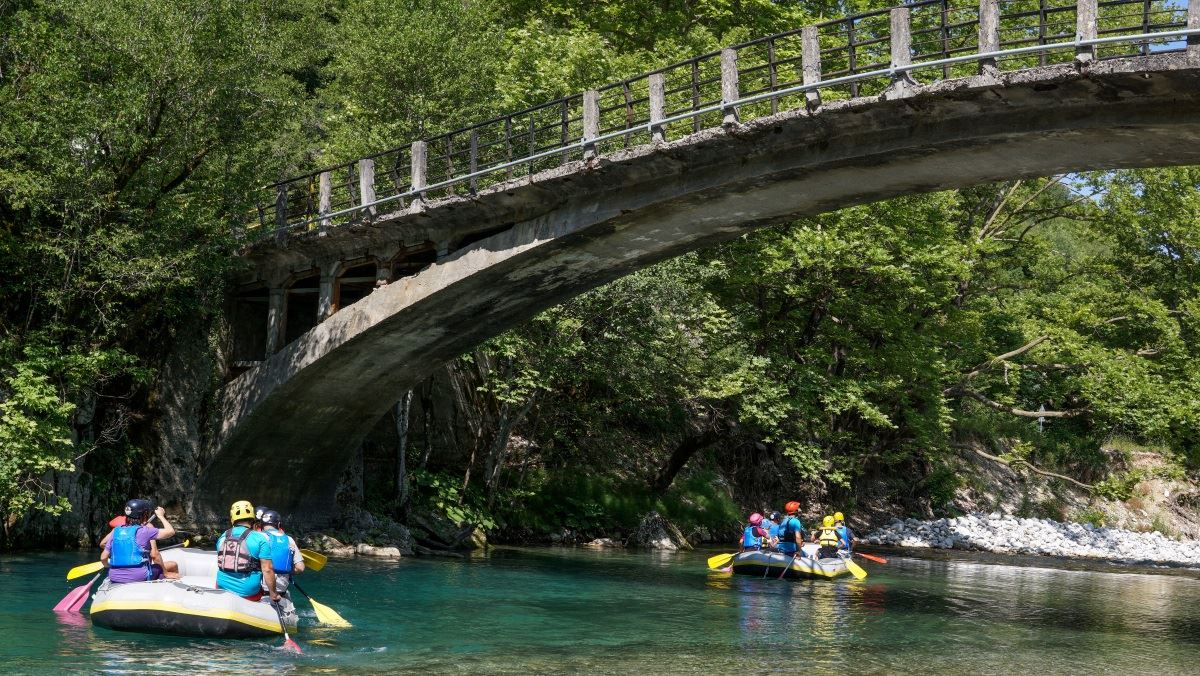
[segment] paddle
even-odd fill
[[[66,579],[71,580],[99,571],[104,568],[104,564],[100,561],[79,565],[71,569],[67,574]],[[182,546],[186,547],[190,544],[190,540],[186,540],[182,543],[158,549],[162,551]]]
[[[289,637],[283,617],[283,613],[278,603],[278,602],[273,601],[269,604],[276,610],[280,624],[281,630],[285,638],[285,642],[282,648],[295,651],[297,653],[302,653],[302,651],[298,645]]]
[[[859,552],[854,552],[854,555],[858,556],[864,559],[874,562],[882,564],[887,564],[888,560],[885,558]]]
[[[718,569],[723,567],[730,563],[730,561],[737,555],[734,553],[727,553],[718,555],[708,558],[707,564],[710,569]]]
[[[797,551],[785,566],[778,579],[783,579],[783,578],[791,567],[795,561],[799,553],[799,548]]]
[[[298,590],[311,604],[319,621],[323,624],[336,627],[351,627],[352,625],[331,608],[318,602],[309,595],[293,580],[290,585]]]
[[[305,549],[300,550],[305,563],[306,568],[315,572],[320,571],[326,564],[327,560],[326,556],[317,552]]]
[[[849,571],[853,574],[856,579],[861,580],[867,578],[867,572],[850,558],[848,557],[843,559]]]
[[[92,586],[102,573],[96,573],[87,583],[72,590],[52,609],[57,612],[66,612],[71,613],[78,612],[86,602]]]

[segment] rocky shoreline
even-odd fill
[[[1147,564],[1200,565],[1200,540],[1173,540],[1158,532],[1141,532],[1076,523],[1065,523],[1048,519],[1005,516],[998,513],[988,514],[973,513],[966,516],[925,521],[913,519],[895,520],[870,532],[860,539],[865,544],[903,547],[972,550],[1005,554],[1036,555]]]

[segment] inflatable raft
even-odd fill
[[[819,559],[815,558],[817,545],[805,545],[800,556],[794,556],[771,551],[755,551],[743,552],[735,556],[731,562],[733,573],[737,574],[779,578],[781,575],[789,579],[833,579],[850,573],[845,562],[842,558],[831,558]]]
[[[197,549],[175,549],[162,551],[163,559],[178,562],[182,579],[120,584],[113,584],[105,580],[93,597],[90,614],[96,625],[116,630],[191,636],[231,638],[267,637],[282,634],[279,617],[270,603],[249,601],[231,592],[215,588],[216,556],[214,552]],[[290,629],[295,629],[296,617],[292,604],[286,602],[284,620]]]

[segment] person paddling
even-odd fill
[[[769,524],[767,528],[769,547],[773,549],[777,547],[779,541],[780,527],[780,523],[782,519],[782,515],[778,511],[774,511],[769,514],[768,520]]]
[[[249,501],[241,500],[232,504],[230,511],[232,527],[220,536],[217,542],[217,560],[218,568],[216,582],[218,588],[227,590],[252,601],[260,601],[264,590],[268,590],[271,602],[278,603],[281,597],[276,588],[276,578],[273,567],[270,539],[263,533],[255,530],[255,509]]]
[[[777,548],[781,553],[795,557],[803,545],[804,527],[797,515],[801,504],[796,501],[790,501],[785,506],[786,517],[780,522]]]
[[[754,513],[749,517],[748,524],[744,529],[741,541],[741,552],[752,551],[756,551],[762,548],[765,536],[767,538],[767,532],[761,527],[763,519],[762,515],[758,513]]]
[[[284,532],[281,515],[275,510],[263,508],[261,512],[260,521],[263,527],[262,533],[270,539],[272,567],[275,575],[275,589],[283,598],[283,608],[285,615],[294,612],[288,591],[292,576],[303,572],[305,568],[304,560],[294,539]],[[263,590],[268,591],[264,579]]]
[[[844,549],[847,555],[852,554],[853,550],[853,542],[854,538],[853,533],[849,528],[845,522],[845,518],[842,512],[836,512],[833,516],[839,537],[844,543]]]
[[[118,584],[147,581],[164,578],[175,579],[179,577],[177,563],[164,561],[158,551],[156,541],[173,537],[176,531],[166,518],[163,507],[154,508],[147,499],[131,499],[126,503],[124,525],[117,526],[103,541],[101,561],[109,570],[108,578],[111,583]],[[149,525],[151,514],[156,515],[163,528],[159,529]]]

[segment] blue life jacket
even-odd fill
[[[753,534],[756,527],[752,525],[749,525],[744,528],[742,545],[744,549],[759,548],[761,545],[761,539]]]
[[[798,533],[803,533],[803,527],[798,518],[789,516],[780,524],[778,549],[782,552],[787,553],[796,553],[795,535]]]
[[[110,556],[109,563],[111,568],[123,568],[148,567],[149,561],[149,553],[137,544],[136,533],[142,527],[138,525],[129,525],[115,528],[110,543]]]
[[[851,530],[846,526],[840,526],[836,529],[839,537],[845,541],[847,550],[852,549],[853,536]]]
[[[272,565],[276,574],[291,574],[293,569],[293,552],[290,547],[289,539],[286,534],[275,531],[264,531],[264,534],[268,536],[272,549]]]

